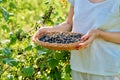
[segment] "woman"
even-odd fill
[[[62,23],[56,27],[48,27],[40,28],[37,33],[34,37],[35,38],[40,34],[43,32],[54,31],[68,31],[77,32],[85,34],[82,38],[83,43],[78,43],[80,44],[76,45],[76,50],[72,50],[71,53],[71,58],[70,62],[72,71],[72,79],[75,80],[116,80],[115,77],[116,75],[117,77],[120,73],[120,8],[120,0],[69,0],[69,1],[71,4],[70,11],[69,9],[68,20],[67,18],[66,22]]]

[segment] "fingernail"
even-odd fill
[[[84,37],[81,39],[86,39]]]
[[[87,38],[82,38],[83,41],[87,40],[85,39]]]
[[[76,50],[79,50],[79,47],[77,45]]]
[[[78,45],[76,48],[76,50],[80,50],[79,49],[81,46],[82,45]]]
[[[76,50],[79,50],[79,48],[76,48]]]

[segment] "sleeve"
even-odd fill
[[[74,0],[68,0],[68,2],[70,2],[73,7],[74,5]]]

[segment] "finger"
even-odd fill
[[[84,44],[85,43],[80,43],[76,46],[76,50],[77,50],[81,49],[85,47]]]
[[[82,36],[81,40],[84,41],[86,41],[89,37],[89,35],[87,34],[83,36]]]
[[[76,50],[79,50],[81,47],[81,45],[77,45],[76,48]]]
[[[80,43],[76,46],[76,50],[78,50],[84,46],[85,46],[86,42],[82,42]]]
[[[78,44],[80,45],[78,46],[84,47],[88,46],[89,42],[87,41],[83,43]]]
[[[84,42],[88,39],[88,35],[87,34],[81,37],[81,43],[76,46],[76,50],[80,50],[78,49],[82,48],[82,44],[80,44]]]
[[[81,43],[79,43],[79,46],[85,47],[89,46],[92,42],[94,38],[92,37],[88,38],[85,42]]]

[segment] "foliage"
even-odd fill
[[[66,19],[67,15],[68,7],[69,6],[65,0],[17,0],[0,0],[0,80],[70,80],[70,67],[69,63],[70,53],[67,51],[59,51],[49,50],[43,47],[39,46],[32,41],[32,37],[38,28],[42,26],[49,26],[56,25],[62,22]]]

